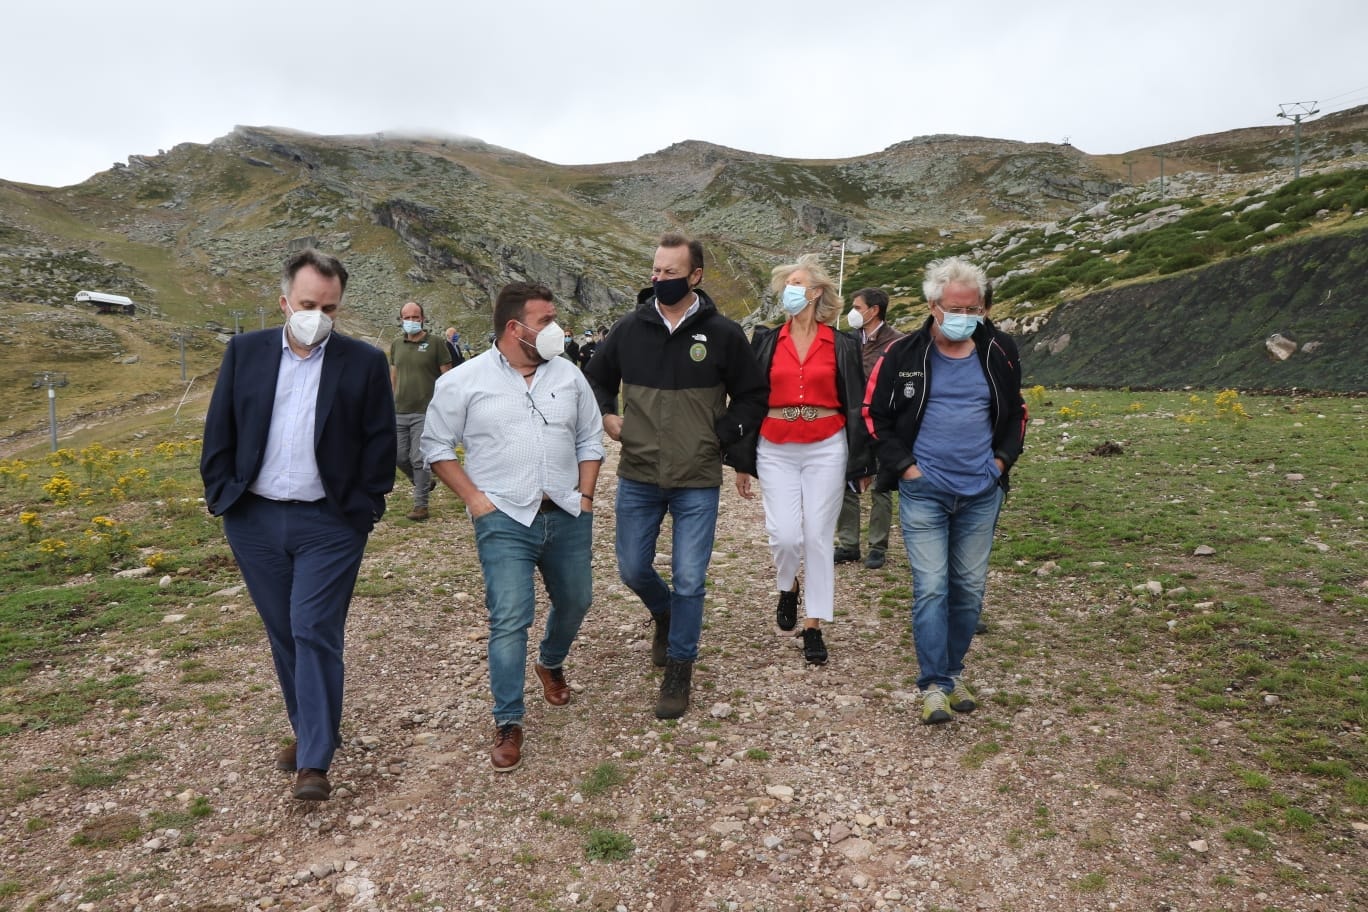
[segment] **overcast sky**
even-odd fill
[[[1363,0],[1129,0],[991,0],[925,3],[920,0],[684,0],[679,3],[542,0],[336,0],[318,4],[255,0],[48,0],[6,3],[0,71],[0,178],[54,186],[79,182],[132,154],[152,154],[182,142],[205,143],[243,124],[339,135],[397,131],[471,136],[557,163],[625,161],[689,138],[785,157],[834,158],[870,153],[915,136],[946,133],[1070,143],[1087,153],[1117,153],[1232,128],[1276,124],[1280,103],[1315,100],[1325,114],[1368,102],[1368,3]]]

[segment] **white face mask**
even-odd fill
[[[849,326],[853,329],[861,329],[864,325],[864,315],[859,311],[853,308],[847,315],[847,321]]]
[[[298,343],[308,348],[314,348],[327,339],[333,328],[333,320],[319,309],[297,310],[290,308],[291,312],[287,325],[291,336]]]
[[[564,330],[553,321],[545,327],[537,332],[534,347],[519,337],[521,343],[534,348],[543,360],[549,361],[561,355],[565,349],[565,341]],[[519,325],[530,330],[533,328],[518,321]]]

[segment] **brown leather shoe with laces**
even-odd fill
[[[296,754],[297,756],[297,741],[292,740],[288,745],[280,749],[276,755],[275,762],[276,770],[284,772],[295,772],[297,768]]]
[[[563,706],[571,701],[571,690],[565,679],[563,668],[549,669],[535,662],[534,666],[535,671],[542,685],[545,699],[550,704],[556,706]]]
[[[521,748],[523,741],[523,727],[516,723],[506,723],[496,729],[494,746],[490,755],[491,765],[496,772],[511,772],[521,765]]]
[[[300,800],[322,801],[330,799],[331,787],[325,771],[305,768],[298,771],[293,793],[294,798]]]

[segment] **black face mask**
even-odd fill
[[[689,285],[687,276],[673,279],[659,280],[653,280],[653,286],[656,299],[660,305],[668,307],[676,304],[683,300],[692,290]]]

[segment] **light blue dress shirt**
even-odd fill
[[[315,416],[322,369],[327,341],[312,350],[306,358],[301,358],[290,347],[282,327],[282,351],[271,421],[261,469],[248,490],[264,498],[281,501],[317,501],[325,498],[314,447]]]

